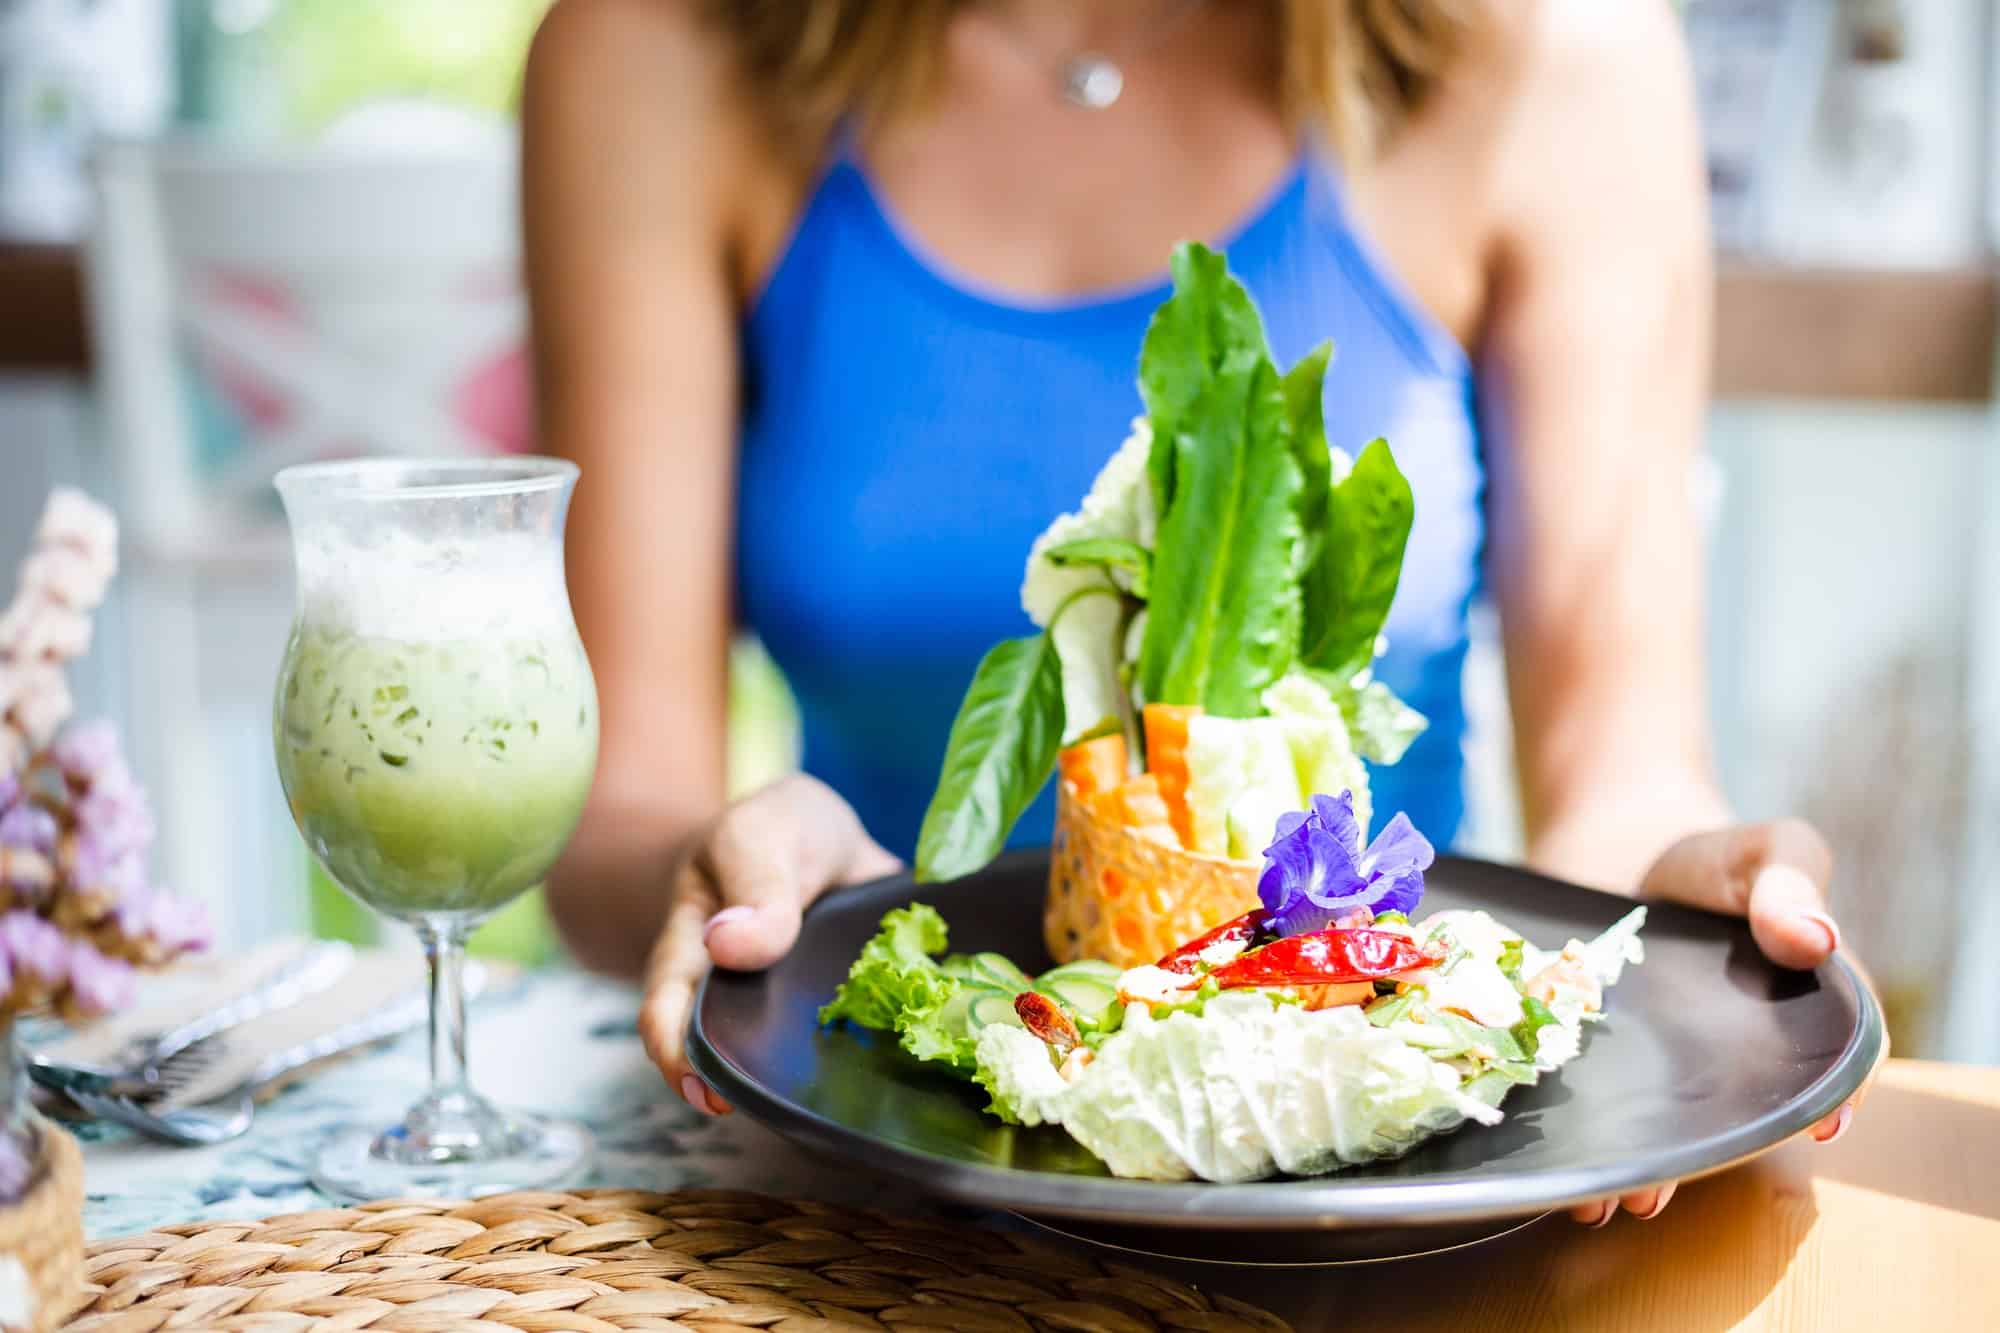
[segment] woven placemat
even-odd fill
[[[183,1224],[89,1245],[84,1268],[90,1287],[72,1333],[148,1333],[155,1329],[278,1330],[392,1330],[397,1333],[619,1332],[666,1329],[716,1333],[753,1328],[785,1333],[1031,1333],[1158,1333],[1173,1330],[1285,1333],[1287,1324],[1250,1306],[1043,1238],[736,1192],[589,1191],[510,1193],[468,1202],[391,1201],[267,1219]]]

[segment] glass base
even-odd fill
[[[513,1190],[561,1187],[577,1182],[590,1166],[595,1145],[588,1131],[575,1123],[505,1112],[481,1102],[478,1135],[427,1136],[420,1109],[410,1120],[386,1130],[351,1127],[337,1131],[318,1154],[312,1169],[312,1181],[321,1191],[338,1198],[360,1201],[394,1198],[470,1198]]]

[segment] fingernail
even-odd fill
[[[1815,910],[1805,910],[1795,914],[1796,918],[1813,924],[1823,931],[1826,937],[1829,951],[1838,951],[1842,943],[1841,935],[1837,924],[1828,914]]]
[[[1852,1121],[1854,1109],[1852,1102],[1843,1105],[1835,1118],[1832,1131],[1822,1134],[1817,1127],[1813,1134],[1814,1139],[1821,1144],[1831,1144],[1840,1138],[1847,1130]]]
[[[1669,1183],[1658,1191],[1653,1205],[1644,1213],[1635,1213],[1634,1216],[1640,1220],[1650,1220],[1658,1216],[1665,1208],[1673,1196],[1677,1187],[1677,1183]]]
[[[1604,1204],[1602,1215],[1595,1221],[1588,1224],[1589,1229],[1600,1229],[1608,1224],[1616,1212],[1618,1206],[1615,1200]]]
[[[708,939],[717,927],[734,922],[747,920],[755,915],[756,908],[746,905],[737,905],[720,910],[709,918],[704,928],[704,942]]]
[[[682,1076],[680,1083],[681,1094],[691,1107],[707,1115],[715,1115],[716,1111],[710,1103],[707,1087],[698,1076],[691,1073]]]

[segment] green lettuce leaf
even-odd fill
[[[1330,492],[1323,544],[1305,578],[1301,659],[1307,665],[1347,680],[1369,665],[1399,581],[1403,557],[1414,514],[1413,496],[1385,441],[1377,439],[1363,450],[1350,471]]]
[[[915,863],[916,879],[925,882],[954,879],[983,867],[997,855],[1017,819],[1052,774],[1064,726],[1062,667],[1050,637],[1042,635],[1002,641],[982,659],[950,732],[941,777],[920,830]]]
[[[1522,999],[1523,1017],[1510,1031],[1526,1057],[1531,1059],[1538,1053],[1540,1029],[1559,1021],[1549,1007],[1534,996],[1524,995]]]
[[[1356,688],[1351,675],[1343,683],[1315,674],[1314,678],[1329,686],[1330,692],[1342,715],[1354,750],[1364,758],[1384,765],[1397,763],[1413,741],[1427,729],[1428,719],[1400,699],[1382,682],[1370,679]]]
[[[1331,458],[1324,427],[1323,406],[1324,376],[1333,351],[1331,341],[1323,341],[1284,374],[1282,383],[1291,447],[1300,468],[1302,482],[1298,505],[1302,537],[1296,552],[1296,568],[1301,577],[1317,561],[1325,539],[1325,520],[1332,477]]]
[[[1290,667],[1299,641],[1300,592],[1293,563],[1302,534],[1298,507],[1304,479],[1289,442],[1290,424],[1284,390],[1267,350],[1261,322],[1245,288],[1228,273],[1222,256],[1197,245],[1183,245],[1174,252],[1175,295],[1155,314],[1142,351],[1140,379],[1154,431],[1148,471],[1161,509],[1139,667],[1140,691],[1151,702],[1198,704],[1215,716],[1245,718],[1260,714],[1259,694]]]
[[[945,972],[933,955],[942,953],[947,944],[947,927],[935,909],[921,903],[886,913],[877,934],[867,942],[831,1001],[818,1012],[823,1025],[844,1019],[864,1028],[894,1031],[912,1015],[926,1016],[941,1008],[958,990],[959,982]]]

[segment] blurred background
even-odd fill
[[[0,0],[0,570],[12,570],[51,483],[74,482],[115,503],[126,524],[123,570],[77,682],[85,711],[116,717],[159,808],[163,879],[212,903],[229,947],[300,928],[366,939],[372,926],[313,870],[284,809],[270,753],[269,695],[291,606],[288,555],[267,480],[283,463],[330,452],[503,452],[532,448],[515,230],[512,116],[525,47],[548,0]],[[1996,316],[1994,91],[2000,68],[1994,0],[1685,0],[1681,8],[1697,61],[1721,265],[1708,483],[1715,732],[1726,786],[1746,817],[1798,812],[1816,820],[1838,848],[1838,914],[1883,989],[1899,1054],[2000,1062],[2000,789],[2000,421],[1993,409]],[[1500,670],[1488,627],[1470,673],[1473,820],[1462,849],[1502,857],[1519,851]],[[754,643],[738,649],[732,703],[732,784],[753,788],[797,761],[790,699]],[[532,898],[485,928],[485,951],[539,960],[554,944]]]

